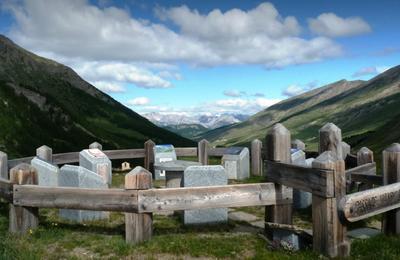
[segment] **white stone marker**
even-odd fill
[[[103,177],[107,184],[110,186],[112,182],[112,167],[111,162],[108,158],[101,150],[97,149],[86,149],[82,151],[81,151],[79,155],[79,165],[93,172],[94,172]]]
[[[60,172],[59,167],[56,165],[52,164],[37,157],[34,157],[31,161],[31,166],[35,168],[37,170],[38,176],[38,185],[40,186],[44,186],[57,187],[58,185],[58,180]]]
[[[65,165],[61,168],[59,178],[59,187],[64,187],[95,188],[108,189],[108,186],[104,179],[100,175],[85,168],[80,166]],[[66,219],[77,222],[107,219],[109,215],[108,212],[96,211],[83,210],[65,209],[60,209],[60,217]]]
[[[231,147],[226,150],[226,154],[224,154],[221,161],[227,173],[229,179],[242,180],[250,177],[250,169],[249,152],[248,148],[238,147]]]
[[[153,149],[154,153],[154,162],[155,164],[160,163],[174,161],[178,160],[177,159],[176,153],[173,145],[169,144],[164,144],[166,145],[155,145]],[[165,171],[155,170],[155,174],[154,179],[157,180],[163,180],[166,178],[165,173]]]
[[[191,166],[187,168],[184,172],[182,180],[182,187],[189,187],[210,186],[227,185],[228,181],[226,173],[224,168],[219,165],[214,166]],[[209,224],[222,223],[227,222],[228,218],[228,208],[219,208],[215,209],[184,210],[184,225]]]

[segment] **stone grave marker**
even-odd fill
[[[225,170],[222,166],[219,165],[215,166],[191,166],[187,168],[184,172],[182,180],[182,187],[189,187],[210,186],[227,185],[227,176]],[[228,218],[228,208],[219,208],[217,209],[213,209],[185,210],[183,215],[185,225],[194,225],[222,223],[227,222]]]
[[[112,182],[112,166],[111,162],[105,154],[100,150],[96,148],[97,149],[86,149],[80,152],[79,157],[79,165],[93,172],[94,172],[103,177],[107,184],[110,186]]]
[[[155,145],[153,149],[154,153],[155,160],[154,162],[155,164],[159,163],[175,161],[177,160],[177,157],[175,151],[174,146],[170,144],[166,144],[162,145]],[[155,174],[154,179],[157,180],[163,180],[166,178],[165,173],[165,171],[159,170],[154,170]]]
[[[65,165],[60,169],[59,182],[59,187],[68,187],[91,188],[95,188],[108,189],[108,185],[102,176],[83,167],[79,166]],[[96,211],[83,210],[65,209],[60,209],[60,217],[69,220],[78,222],[98,220],[107,219],[109,215],[108,212]]]
[[[35,168],[37,170],[38,176],[38,185],[40,186],[44,186],[57,187],[58,185],[58,180],[60,172],[59,167],[56,165],[52,164],[37,157],[34,157],[31,161],[31,166]]]
[[[124,171],[131,170],[131,168],[130,163],[126,162],[123,162],[121,166],[121,170]]]
[[[301,209],[306,208],[310,206],[312,202],[312,194],[308,192],[301,191],[296,189],[293,189],[293,207],[296,209]],[[295,165],[304,166],[302,167],[307,167],[307,161],[305,158],[305,154],[302,150],[298,149],[291,149],[291,163]],[[309,165],[308,167],[311,167],[311,165],[308,161]]]
[[[249,152],[248,148],[238,147],[231,147],[226,149],[225,153],[222,158],[222,163],[227,173],[229,179],[242,180],[250,177],[250,169]]]

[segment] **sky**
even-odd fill
[[[196,0],[190,1],[90,0],[0,0],[0,32],[21,46],[39,55],[53,59],[74,69],[80,76],[128,107],[141,114],[152,112],[184,114],[208,114],[230,113],[253,114],[279,101],[339,80],[367,80],[389,68],[400,64],[400,19],[398,14],[400,4],[398,0],[384,1],[307,0],[301,1],[226,1]]]

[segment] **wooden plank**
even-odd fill
[[[27,231],[38,227],[39,221],[39,217],[38,208],[31,205],[27,205],[26,207],[20,207],[23,205],[10,204],[9,209],[9,230],[11,233],[22,234],[26,233]],[[10,170],[10,182],[14,184],[20,184],[18,185],[13,185],[22,187],[27,184],[34,184],[29,186],[36,187],[38,182],[38,176],[36,170],[28,164],[20,164]]]
[[[125,149],[123,150],[112,150],[102,151],[106,154],[110,160],[117,159],[129,159],[140,158],[144,158],[145,154],[145,149]]]
[[[13,185],[10,181],[6,179],[0,178],[0,197],[11,203],[13,202]]]
[[[9,179],[8,174],[8,155],[5,153],[0,151],[0,177],[4,179]]]
[[[209,148],[208,155],[211,156],[221,157],[227,152],[225,151],[229,148],[224,147],[222,148]]]
[[[277,183],[304,191],[310,192],[316,195],[323,197],[334,197],[334,191],[333,187],[334,177],[333,170],[307,168],[305,167],[277,162],[269,161],[264,161],[266,171],[266,175],[269,181]]]
[[[261,151],[262,147],[262,143],[260,140],[256,139],[252,141],[251,146],[251,167],[252,175],[257,176],[262,176],[263,174],[262,170],[263,170],[262,156]]]
[[[347,195],[340,201],[339,207],[339,211],[343,219],[352,222],[358,221],[379,214],[395,209],[400,208],[400,183],[396,183],[384,186],[359,192]]]
[[[331,123],[326,123],[319,131],[319,154],[321,154],[326,151],[331,151],[335,154],[336,154],[338,158],[342,159],[343,157],[342,152],[342,138],[341,129],[336,126],[335,124]]]
[[[125,234],[126,242],[134,244],[140,243],[151,239],[152,235],[153,223],[152,218],[152,214],[146,213],[142,214],[136,213],[125,213]],[[139,190],[146,190],[152,188],[152,174],[145,169],[139,166],[134,169],[128,174],[125,177],[125,189],[138,191]]]
[[[208,163],[208,152],[210,145],[208,141],[204,139],[199,142],[198,143],[198,161],[203,165],[207,165]]]
[[[182,210],[231,207],[256,206],[264,205],[287,204],[292,202],[289,193],[284,193],[281,198],[276,195],[274,183],[264,183],[260,184],[247,184],[201,187],[193,187],[162,189],[154,189],[139,191],[138,206],[138,212],[150,212],[169,211]]]
[[[373,185],[382,186],[383,184],[383,178],[382,176],[366,174],[358,173],[355,173],[351,174],[351,180],[355,182],[360,182],[369,185],[370,187]]]
[[[127,191],[123,189],[93,189],[69,187],[49,187],[30,185],[14,185],[14,205],[44,208],[56,208],[75,209],[103,211],[137,212],[137,191]]]
[[[197,157],[197,152],[198,148],[196,147],[185,147],[181,148],[177,147],[178,148],[175,148],[176,155],[179,157],[180,156],[184,156]]]
[[[376,164],[377,163],[374,162],[365,164],[346,170],[346,177],[350,178],[353,182],[352,176],[361,174],[364,175],[376,175]]]
[[[54,154],[53,157],[53,163],[56,164],[60,164],[75,163],[79,162],[79,152],[69,152],[71,153],[66,153]]]
[[[154,172],[154,150],[155,144],[152,140],[148,139],[144,144],[145,155],[144,158],[144,168],[151,172]]]

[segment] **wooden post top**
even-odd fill
[[[36,156],[41,159],[47,161],[51,162],[52,160],[52,149],[49,147],[45,145],[42,146],[36,149]]]
[[[140,189],[138,190],[151,189],[152,187],[152,174],[141,166],[137,166],[131,171],[127,174],[125,176],[125,189]]]
[[[400,153],[400,144],[398,143],[393,143],[393,144],[389,146],[389,147],[384,150],[384,152],[396,153]]]
[[[261,143],[263,142],[258,139],[255,139],[250,143],[255,144]]]
[[[148,139],[144,144],[146,145],[155,146],[155,142],[150,139]]]
[[[290,132],[284,125],[280,123],[276,123],[271,129],[267,135],[290,135]]]
[[[89,145],[89,149],[97,149],[102,150],[102,145],[101,144],[97,142],[93,142],[93,143]]]
[[[209,141],[205,139],[203,139],[200,141],[198,142],[202,144],[203,143],[209,144]]]
[[[18,165],[11,169],[10,170],[10,182],[16,184],[38,184],[38,175],[36,169],[28,164],[24,163]]]

